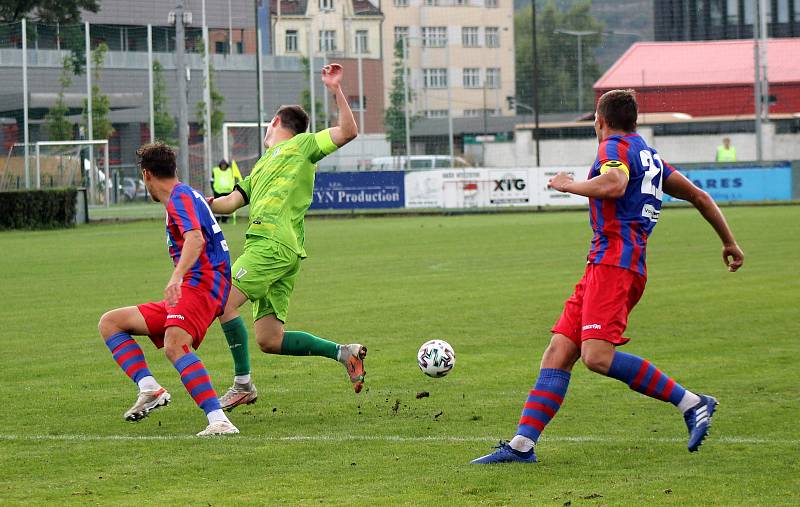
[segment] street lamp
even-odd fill
[[[567,35],[576,36],[577,38],[578,82],[578,108],[579,112],[583,110],[583,80],[582,57],[582,37],[599,34],[601,32],[595,31],[580,31],[560,29],[557,29],[553,32]]]

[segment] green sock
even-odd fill
[[[338,345],[333,342],[320,338],[308,333],[300,331],[285,331],[281,347],[281,354],[285,355],[306,356],[310,355],[315,356],[324,356],[336,360],[338,353]]]
[[[250,363],[247,330],[241,315],[221,325],[234,361],[235,371],[235,375],[246,375],[250,373]]]

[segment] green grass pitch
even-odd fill
[[[170,272],[162,221],[82,226],[75,230],[0,233],[2,304],[0,315],[0,504],[204,505],[385,504],[426,505],[799,505],[800,489],[800,332],[800,206],[725,209],[747,258],[741,273],[726,272],[715,233],[693,209],[666,209],[649,245],[649,287],[631,318],[627,351],[644,356],[690,389],[714,394],[721,402],[710,436],[698,454],[687,453],[683,420],[673,406],[649,399],[577,365],[565,404],[539,443],[540,465],[478,467],[467,464],[501,438],[510,438],[561,305],[582,273],[590,233],[585,212],[315,220],[307,221],[308,251],[290,312],[288,328],[308,331],[341,342],[360,341],[369,346],[366,390],[355,396],[340,364],[320,358],[266,356],[251,345],[259,402],[230,414],[242,433],[231,438],[201,440],[192,436],[206,425],[168,361],[145,340],[142,347],[155,375],[173,394],[173,404],[139,423],[125,423],[121,416],[135,398],[135,388],[114,363],[98,335],[95,324],[104,310],[160,298]],[[449,377],[430,380],[417,369],[414,356],[421,342],[442,337],[454,346],[458,362]],[[219,326],[214,324],[199,352],[220,392],[229,386],[233,367]],[[245,229],[241,223],[224,227],[234,257],[241,251]],[[416,400],[415,393],[425,390],[431,397]]]

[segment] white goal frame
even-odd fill
[[[105,187],[105,206],[107,209],[110,205],[110,185],[111,187],[109,160],[109,148],[108,139],[101,140],[63,141],[40,141],[35,143],[36,170],[35,171],[36,183],[35,188],[41,188],[41,146],[89,146],[102,145],[104,148],[104,171],[106,184]],[[95,200],[96,187],[94,179],[94,172],[90,167],[89,176],[89,190],[88,194],[91,201]],[[83,171],[83,163],[81,159],[81,165],[80,170]],[[90,159],[90,165],[93,160]]]
[[[259,126],[258,122],[224,122],[222,126],[223,152],[223,158],[228,161],[230,161],[229,142],[228,132],[230,127],[239,128],[243,127],[258,128]],[[265,129],[271,122],[262,122],[259,131],[259,143],[263,143],[263,136],[261,135],[262,129]]]

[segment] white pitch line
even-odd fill
[[[396,435],[316,435],[274,436],[236,435],[225,438],[257,442],[328,442],[371,441],[409,443],[432,442],[490,442],[497,441],[498,437],[478,436],[424,436],[420,437]],[[99,435],[75,434],[47,435],[24,435],[0,434],[0,441],[150,441],[193,440],[197,438],[193,435]],[[545,442],[588,443],[619,443],[623,444],[654,443],[672,443],[685,442],[685,438],[670,437],[624,438],[593,436],[555,436],[541,438]],[[710,441],[716,444],[732,444],[752,445],[765,444],[800,445],[800,439],[776,439],[732,436],[710,437]]]

